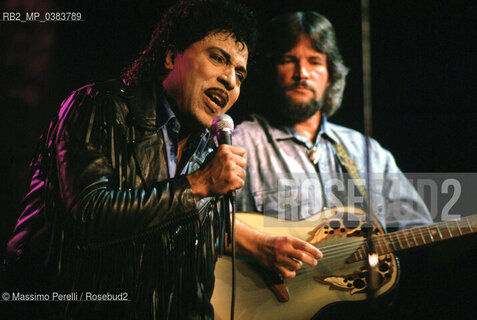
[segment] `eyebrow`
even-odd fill
[[[308,55],[307,59],[318,59],[322,61],[325,60],[326,56],[324,57],[320,55],[317,55],[313,54],[309,56]],[[280,57],[281,59],[288,58],[296,59],[296,56],[292,54],[286,53]]]
[[[216,46],[210,48],[212,49],[216,49],[220,51],[224,56],[229,64],[230,62],[231,64],[231,58],[230,54],[221,48],[219,47],[214,47]],[[244,77],[248,76],[247,75],[247,69],[243,66],[239,66],[235,68],[235,69],[243,73],[244,73]]]

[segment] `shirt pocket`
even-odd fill
[[[298,221],[314,215],[322,205],[317,203],[316,194],[317,193],[300,187],[290,187],[282,189],[277,188],[259,191],[253,193],[253,197],[257,211],[258,211],[268,216],[272,216],[281,220],[287,220]]]

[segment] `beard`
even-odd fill
[[[286,91],[280,90],[282,91],[275,96],[275,101],[274,105],[276,106],[272,111],[278,119],[277,120],[284,124],[291,125],[304,121],[314,115],[323,108],[323,98],[318,100],[314,97],[307,101],[301,102],[296,101],[291,97],[285,94]]]
[[[290,97],[286,96],[284,100],[283,105],[280,109],[282,116],[286,116],[292,124],[304,121],[312,116],[322,109],[323,104],[322,100],[311,99],[305,102],[297,102]]]
[[[286,87],[281,87],[274,83],[266,83],[262,103],[266,107],[259,112],[263,112],[263,115],[276,125],[293,125],[305,121],[323,109],[326,94],[326,90],[320,99],[316,99],[317,94],[316,89],[305,81],[300,81]],[[314,94],[312,98],[307,101],[299,102],[285,93],[297,86],[308,87]]]
[[[280,88],[277,86],[274,87],[277,110],[283,122],[292,125],[306,120],[322,109],[323,105],[324,93],[321,99],[316,99],[317,93],[316,88],[305,80],[298,81],[288,86]],[[309,101],[300,102],[295,100],[287,94],[287,91],[292,90],[298,86],[307,88],[313,92],[313,96]]]

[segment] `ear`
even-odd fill
[[[164,64],[165,69],[170,71],[174,68],[175,60],[177,56],[177,51],[175,47],[171,45],[169,45],[166,51],[166,54]]]

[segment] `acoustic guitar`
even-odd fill
[[[372,237],[374,246],[379,257],[377,267],[378,283],[377,296],[387,293],[398,283],[399,267],[395,252],[477,232],[477,216],[467,217],[457,221],[451,221],[389,233],[385,233],[378,221],[373,224],[366,222],[366,213],[360,209],[352,207],[339,207],[326,210],[306,220],[298,221],[288,221],[280,220],[257,213],[237,213],[236,217],[242,222],[264,233],[293,236],[305,240],[314,245],[322,251],[323,257],[314,268],[305,264],[297,271],[295,278],[283,281],[278,275],[259,267],[243,256],[236,260],[236,289],[235,318],[244,320],[255,319],[310,319],[326,306],[336,302],[365,300],[367,285],[367,228],[372,228]],[[225,256],[218,260],[215,271],[216,281],[212,302],[215,310],[215,319],[230,319],[231,290],[232,282],[231,257]]]

